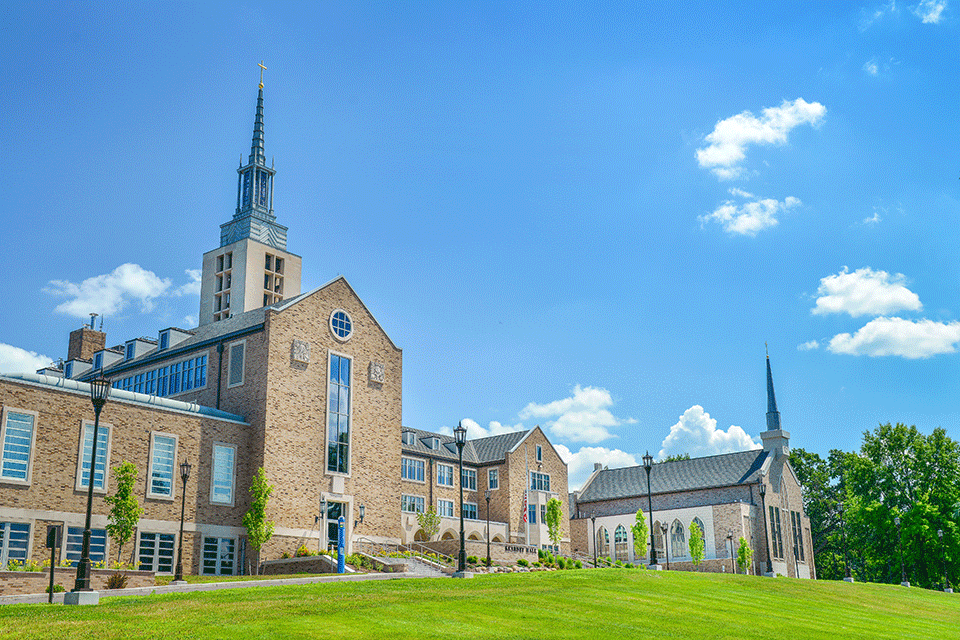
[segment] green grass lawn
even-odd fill
[[[327,575],[337,575],[328,573],[321,574],[311,573],[298,573],[296,574],[270,575],[248,576],[223,576],[193,575],[185,575],[184,580],[190,584],[197,584],[221,582],[256,581],[272,580],[292,578],[313,577]],[[155,582],[157,586],[161,586],[168,585],[174,578],[169,575],[155,577]]]
[[[801,638],[876,638],[937,640],[960,637],[960,595],[893,586],[804,581],[712,574],[603,569],[540,573],[479,576],[471,580],[415,579],[253,588],[213,592],[102,599],[98,607],[71,607],[44,605],[8,605],[0,607],[0,638],[309,638],[649,638],[742,639]]]

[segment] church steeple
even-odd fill
[[[273,212],[273,193],[275,169],[266,166],[264,144],[263,81],[262,75],[265,68],[261,62],[261,74],[251,148],[247,164],[238,168],[237,206],[232,220],[221,226],[221,247],[244,239],[249,238],[278,249],[285,249],[287,228],[276,223],[276,218]]]
[[[767,429],[760,434],[763,445],[763,449],[777,456],[784,456],[789,455],[789,433],[783,430],[780,421],[780,414],[777,408],[769,356],[767,352],[766,363],[767,387],[767,401],[768,407],[766,415]]]
[[[767,426],[767,430],[772,431],[781,429],[780,420],[780,414],[777,408],[771,369],[769,354],[767,354],[766,359],[767,395],[767,401],[768,405],[766,417]]]

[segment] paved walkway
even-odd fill
[[[411,573],[368,573],[360,574],[328,575],[309,577],[208,583],[158,586],[99,591],[100,597],[137,596],[171,593],[181,593],[274,586],[293,585],[333,582],[348,582],[398,579],[425,576]],[[0,596],[0,604],[23,604],[46,603],[48,599],[48,593],[40,594]],[[64,593],[54,593],[54,603],[63,603]]]

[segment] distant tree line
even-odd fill
[[[854,580],[899,584],[901,580],[901,544],[904,575],[913,586],[943,589],[944,567],[953,587],[960,577],[960,446],[939,427],[926,436],[915,427],[889,423],[866,432],[859,452],[830,451],[826,459],[800,448],[791,450],[790,461],[803,487],[805,510],[810,519],[818,578],[840,580],[846,576],[844,550]],[[937,531],[943,531],[942,543]]]

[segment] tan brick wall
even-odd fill
[[[0,571],[0,596],[40,594],[46,594],[49,586],[49,568],[41,572],[20,572]],[[156,585],[155,572],[139,571],[123,571],[127,578],[126,588],[150,587]],[[106,587],[107,581],[116,572],[112,570],[103,570],[93,569],[90,576],[92,589],[103,592],[102,595],[109,596],[110,592]],[[75,584],[76,574],[76,568],[59,568],[55,568],[54,583],[63,587],[68,592],[72,590]]]

